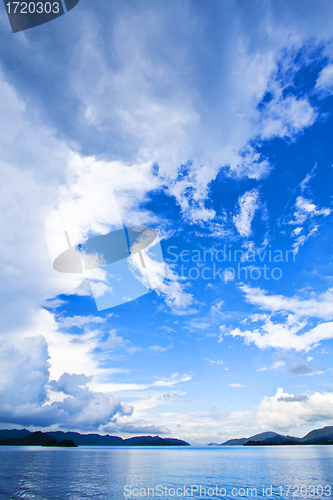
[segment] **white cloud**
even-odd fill
[[[308,321],[311,317],[328,320],[333,318],[332,293],[331,289],[315,298],[309,299],[301,299],[297,297],[286,297],[279,295],[269,295],[264,291],[259,288],[253,288],[242,284],[241,289],[245,294],[246,300],[252,304],[275,313],[282,315],[282,319],[274,321],[270,315],[258,315],[255,322],[262,322],[255,328],[244,330],[237,328],[227,330],[225,326],[221,326],[221,339],[226,335],[243,338],[246,344],[255,343],[261,350],[270,347],[289,350],[294,349],[297,351],[307,351],[317,346],[321,341],[333,338],[333,321],[328,321],[319,323],[315,326],[308,326]]]
[[[330,208],[318,209],[312,201],[301,196],[296,199],[295,207],[296,209],[294,213],[295,221],[290,222],[297,225],[305,224],[304,223],[308,218],[320,215],[324,215],[326,218],[331,212]]]
[[[126,393],[133,393],[137,398],[139,392],[143,392],[148,389],[154,389],[160,387],[173,387],[184,382],[188,382],[192,379],[192,375],[186,373],[182,375],[175,373],[169,377],[165,377],[157,380],[152,380],[156,377],[151,377],[150,380],[145,383],[141,383],[141,384],[133,382],[128,383],[118,382],[111,382],[104,380],[100,377],[100,383],[96,376],[96,383],[94,380],[88,386],[95,391],[101,391],[109,393],[115,393],[120,394],[126,391]]]
[[[114,53],[123,63],[114,67],[104,55],[104,44],[98,43],[103,31],[98,29],[98,20],[83,13],[86,34],[76,41],[80,46],[80,54],[68,72],[66,92],[83,104],[77,108],[68,107],[68,117],[83,128],[86,138],[98,132],[98,137],[110,144],[111,136],[116,148],[111,157],[119,160],[77,154],[79,147],[66,138],[59,122],[50,127],[42,123],[41,116],[45,116],[45,110],[32,98],[28,99],[1,74],[2,116],[6,116],[6,121],[1,122],[2,152],[1,221],[3,270],[21,270],[21,275],[15,274],[3,280],[1,302],[5,304],[6,322],[10,327],[35,313],[41,303],[61,293],[90,293],[89,289],[82,287],[80,276],[61,275],[52,270],[45,247],[44,220],[58,204],[109,188],[118,190],[121,215],[134,224],[157,222],[153,214],[140,208],[151,190],[166,189],[182,205],[185,215],[205,222],[215,216],[213,210],[204,206],[210,184],[222,165],[229,165],[231,172],[241,177],[260,178],[268,174],[269,166],[249,143],[261,133],[261,125],[266,119],[272,121],[273,103],[268,114],[261,115],[256,106],[276,80],[280,50],[290,39],[289,29],[294,33],[294,26],[274,18],[277,25],[274,41],[264,35],[265,30],[257,32],[246,22],[246,29],[241,31],[238,22],[246,12],[246,7],[239,7],[236,18],[225,26],[223,47],[219,48],[221,66],[232,64],[217,76],[213,94],[200,85],[203,61],[198,60],[197,74],[192,74],[196,65],[189,64],[199,39],[208,47],[211,42],[206,38],[204,25],[184,6],[164,11],[163,6],[140,10],[116,18],[106,16],[114,26]],[[174,36],[174,24],[187,28],[188,38],[168,45],[167,51],[152,53],[150,36],[158,35],[158,40],[170,39],[170,28]],[[170,303],[187,307],[191,300],[189,294],[183,294],[179,283],[169,273],[169,286],[161,291]],[[300,104],[285,101],[296,116],[284,115],[284,128],[289,118],[291,129],[307,127],[310,120],[300,119]],[[263,27],[271,24],[270,12],[260,9],[259,21]],[[304,33],[297,30],[296,44],[301,47],[309,27],[304,20]],[[12,293],[20,304],[22,314],[14,315]],[[40,60],[49,60],[49,54],[40,47]],[[180,165],[188,166],[184,175],[180,175]],[[159,174],[154,173],[154,162],[159,163]],[[276,108],[281,111],[281,95]],[[317,34],[326,36],[321,28]],[[148,24],[152,31],[142,28]],[[243,231],[249,232],[246,222]],[[248,79],[243,77],[245,67]],[[43,72],[49,69],[46,63]]]
[[[60,378],[62,374],[66,372],[72,374],[83,373],[88,376],[93,376],[94,385],[109,379],[114,373],[118,373],[120,369],[100,367],[100,358],[95,351],[103,345],[102,341],[104,333],[98,329],[94,328],[94,322],[90,321],[90,326],[86,324],[80,325],[82,330],[78,335],[72,332],[68,332],[67,328],[63,328],[61,324],[64,318],[60,317],[60,324],[58,324],[56,314],[42,308],[31,320],[29,327],[23,327],[12,334],[11,339],[12,343],[22,342],[27,335],[32,337],[37,336],[43,337],[47,343],[48,351],[50,357],[49,366],[50,378],[56,380]],[[126,346],[131,347],[130,343]]]
[[[1,264],[0,267],[0,272],[3,276],[8,277],[13,276],[17,276],[21,275],[21,270],[16,268],[12,266]]]
[[[153,425],[159,422],[170,430],[171,436],[189,441],[191,443],[198,443],[207,444],[212,441],[217,442],[221,442],[229,438],[254,434],[257,429],[254,410],[248,411],[229,412],[214,406],[208,408],[200,404],[200,408],[188,409],[189,402],[187,393],[177,391],[171,392],[149,392],[142,395],[142,399],[136,399],[131,401],[135,408],[132,418],[134,422],[139,418],[143,425]],[[174,404],[180,405],[181,403],[186,404],[184,411],[176,411],[168,406]],[[121,416],[119,421],[124,420]]]
[[[157,381],[152,384],[152,386],[157,387],[171,387],[183,382],[187,382],[191,380],[192,379],[192,375],[188,374],[178,375],[180,374],[176,373],[169,378],[165,378]]]
[[[308,173],[300,184],[300,188],[302,193],[303,193],[310,188],[309,187],[308,185],[312,178],[316,175],[315,171],[317,167],[317,164],[315,164],[311,171],[311,172]]]
[[[155,352],[165,352],[173,348],[173,345],[171,344],[167,345],[169,346],[163,347],[158,345],[150,346],[149,345],[149,350]]]
[[[312,367],[308,366],[306,362],[301,359],[299,359],[294,362],[290,363],[288,367],[288,372],[292,374],[297,376],[301,376],[305,375],[306,376],[321,375],[321,374],[326,372],[328,369],[322,366],[321,366],[316,370]],[[307,360],[312,359],[310,356]]]
[[[161,435],[170,434],[171,432],[168,428],[164,426],[146,425],[139,425],[135,423],[134,424],[123,426],[118,428],[117,430],[123,433],[135,434],[154,435]],[[112,428],[110,429],[104,428],[104,431],[108,432],[112,430]]]
[[[99,345],[100,348],[104,350],[113,350],[118,348],[122,348],[129,347],[130,342],[129,341],[124,339],[116,334],[116,330],[111,330],[107,339]]]
[[[295,395],[284,393],[283,389],[279,388],[275,396],[271,397],[265,397],[259,406],[258,411],[258,421],[261,427],[266,430],[271,428],[285,430],[289,429],[292,427],[296,428],[305,425],[309,425],[313,426],[318,425],[322,426],[331,425],[333,414],[333,392],[327,392],[322,393],[318,392],[308,395]]]
[[[307,322],[297,321],[293,326],[287,323],[274,323],[271,319],[267,319],[261,327],[256,329],[243,331],[238,328],[232,329],[228,331],[223,331],[223,335],[229,335],[236,337],[244,338],[246,344],[254,343],[258,348],[263,349],[271,347],[279,349],[294,349],[297,351],[307,351],[319,345],[321,341],[333,338],[333,322],[320,323],[313,328],[308,328],[303,334],[301,331],[306,328]]]
[[[75,315],[77,316],[58,317],[57,320],[58,325],[62,328],[70,329],[74,327],[81,328],[92,325],[97,324],[101,324],[105,323],[106,319],[98,316],[89,315],[87,316],[81,316]]]
[[[238,203],[239,209],[238,214],[233,217],[233,220],[239,234],[244,237],[249,237],[251,234],[251,224],[256,211],[259,207],[259,189],[253,189],[245,193],[239,198]]]
[[[292,137],[294,136],[305,128],[311,126],[316,120],[317,114],[309,102],[307,98],[303,99],[298,99],[293,96],[282,98],[281,92],[280,90],[278,98],[274,98],[265,106],[263,125],[261,134],[262,138],[269,139],[275,137]]]
[[[331,213],[331,208],[319,208],[312,200],[302,195],[297,197],[294,206],[293,218],[288,221],[288,225],[297,226],[290,235],[295,238],[295,240],[293,247],[297,253],[299,249],[309,238],[318,234],[319,225],[316,223],[317,217],[328,217]],[[314,175],[314,168],[311,173],[306,176],[304,180],[300,184],[300,188],[302,193],[308,188],[307,185],[310,180]]]
[[[258,372],[270,370],[280,368],[285,366],[286,365],[285,361],[276,361],[276,362],[269,366],[260,368],[261,369],[257,369]]]
[[[193,296],[185,291],[186,287],[186,283],[182,283],[182,278],[178,276],[167,263],[158,261],[151,256],[148,250],[142,252],[144,259],[147,264],[145,269],[142,268],[138,254],[133,256],[132,257],[129,262],[129,267],[136,278],[149,288],[154,289],[157,294],[163,297],[167,305],[172,309],[174,313],[183,312],[188,313],[190,304],[191,306],[194,302]]]
[[[0,392],[1,400],[0,421],[4,423],[13,423],[24,426],[47,427],[55,425],[65,428],[82,430],[87,429],[98,429],[100,425],[105,425],[117,414],[122,415],[131,414],[132,408],[121,405],[119,397],[100,393],[93,392],[86,387],[92,378],[82,374],[78,375],[65,373],[56,381],[49,381],[49,360],[48,347],[43,337],[38,336],[30,338],[26,338],[15,346],[6,342],[2,344],[0,352]],[[65,397],[60,401],[49,399],[49,387],[54,391],[63,393]]]
[[[312,317],[329,320],[329,319],[333,319],[333,289],[329,289],[316,297],[308,299],[302,299],[298,297],[287,297],[280,295],[270,295],[265,291],[257,287],[251,287],[247,285],[241,285],[240,289],[244,292],[245,297],[248,302],[261,308],[267,310],[274,312],[290,312],[299,316],[308,318]]]
[[[251,322],[255,322],[262,321],[268,318],[268,315],[264,314],[260,314],[256,313],[249,316],[249,320],[250,318]],[[247,320],[247,318],[245,318],[244,322],[248,321]]]
[[[204,358],[202,359],[212,365],[222,365],[225,363],[221,360],[212,360],[208,358]]]
[[[211,307],[210,312],[213,317],[217,317],[223,313],[222,310],[224,303],[224,301],[217,298]]]
[[[53,391],[61,392],[66,396],[61,403],[52,403],[51,406],[56,405],[59,410],[64,413],[64,418],[61,419],[63,428],[67,426],[69,420],[71,423],[71,427],[97,429],[102,425],[107,424],[117,413],[121,415],[130,415],[134,409],[125,405],[121,405],[119,397],[117,396],[94,392],[90,391],[88,387],[86,387],[87,383],[91,381],[91,378],[81,375],[64,373],[58,381],[52,381],[50,384]]]
[[[78,288],[82,280],[79,276],[61,275],[53,270],[49,260],[45,242],[45,218],[57,202],[59,195],[58,191],[64,180],[64,170],[68,167],[71,151],[67,144],[56,137],[55,131],[40,122],[37,115],[31,111],[13,87],[5,81],[3,73],[0,72],[1,114],[7,116],[6,122],[0,121],[0,144],[2,152],[0,164],[2,179],[0,190],[0,228],[2,236],[1,247],[1,264],[0,271],[2,275],[0,294],[2,307],[3,333],[30,322],[35,310],[47,300],[61,293],[70,294],[74,292],[88,294],[91,292]],[[17,314],[17,303],[20,303],[20,314]]]
[[[189,324],[185,328],[189,329],[208,330],[210,327],[211,329],[211,323],[204,320],[206,319],[204,318],[200,319],[193,319],[187,323]]]
[[[243,385],[238,383],[233,383],[229,384],[229,387],[236,388],[243,388],[247,387]]]
[[[316,88],[323,91],[332,92],[333,86],[333,64],[328,64],[320,73],[316,82]]]
[[[159,166],[159,176],[168,191],[182,207],[184,216],[191,220],[207,222],[215,216],[214,210],[205,206],[209,183],[214,179],[221,166],[229,166],[233,175],[258,179],[267,176],[271,167],[252,146],[253,140],[276,137],[293,136],[312,124],[317,115],[306,97],[285,96],[283,90],[289,85],[295,54],[309,39],[307,21],[297,18],[297,27],[287,19],[281,22],[282,5],[277,12],[262,8],[249,12],[247,6],[233,3],[233,16],[220,19],[224,37],[217,45],[213,40],[219,35],[213,30],[213,36],[208,38],[205,26],[211,23],[209,8],[198,11],[183,4],[166,10],[163,4],[127,12],[126,17],[119,13],[115,16],[106,16],[109,31],[113,33],[112,44],[113,56],[122,63],[113,65],[108,58],[105,45],[100,42],[105,29],[99,29],[97,18],[85,15],[85,36],[78,41],[80,48],[76,63],[69,71],[69,91],[81,104],[77,120],[86,130],[98,135],[100,141],[109,141],[110,136],[114,138],[114,155],[129,163],[155,161]],[[197,49],[198,44],[219,61],[220,72],[210,69],[207,73],[206,60]],[[282,49],[293,46],[287,65],[281,65]],[[259,109],[258,105],[268,90],[274,95],[271,101]],[[152,43],[163,46],[163,50],[151,50]],[[260,30],[253,30],[253,19],[262,26]],[[318,38],[327,36],[318,26]],[[186,37],[181,35],[186,25]]]

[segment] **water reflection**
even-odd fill
[[[327,446],[260,447],[256,448],[234,447],[206,448],[201,449],[189,448],[143,448],[81,447],[77,449],[61,449],[25,447],[0,447],[0,498],[48,500],[68,498],[72,500],[93,499],[103,500],[110,499],[138,498],[140,493],[146,491],[150,497],[170,498],[178,488],[178,497],[191,496],[198,498],[214,498],[221,498],[221,494],[216,495],[216,487],[225,489],[224,498],[236,498],[253,497],[256,491],[258,498],[264,498],[263,491],[272,498],[296,498],[330,498],[326,490],[315,489],[311,492],[308,486],[333,485],[333,447]],[[129,485],[127,492],[136,493],[130,497],[124,495],[124,485]],[[194,489],[190,486],[201,486],[202,491]],[[291,485],[288,496],[285,485]],[[295,489],[303,485],[303,489]]]

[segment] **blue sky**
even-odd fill
[[[81,1],[74,10],[48,24],[12,35],[4,7],[1,11],[0,123],[1,169],[1,340],[0,426],[73,430],[121,435],[160,434],[203,444],[270,430],[302,436],[312,429],[333,424],[332,370],[333,308],[332,274],[333,94],[332,6],[326,2],[154,1]],[[127,225],[145,225],[157,229],[163,253],[165,278],[150,271],[156,289],[136,300],[98,312],[88,280],[84,276],[58,273],[52,267],[46,240],[45,221],[59,207],[94,195],[101,203],[81,204],[80,216],[90,227],[107,229],[108,207],[101,193],[114,190],[121,219]]]

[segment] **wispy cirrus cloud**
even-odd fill
[[[307,318],[312,317],[329,320],[329,319],[333,319],[333,289],[330,289],[309,299],[303,299],[299,297],[288,297],[281,295],[271,294],[257,287],[251,287],[247,285],[241,285],[240,288],[244,294],[246,301],[261,308],[262,309],[274,312],[289,312],[298,316]]]
[[[285,361],[276,361],[276,362],[269,366],[263,367],[259,369],[256,370],[260,372],[264,371],[271,370],[272,370],[283,367],[286,365]]]
[[[250,330],[242,330],[238,328],[231,329],[227,331],[223,330],[223,336],[228,335],[235,337],[243,338],[246,344],[254,343],[259,349],[272,348],[289,350],[294,349],[297,351],[308,351],[319,345],[321,341],[328,340],[333,338],[333,322],[318,323],[314,328],[307,328],[307,322],[296,320],[291,325],[288,321],[282,322],[274,322],[268,318],[260,327]]]
[[[259,189],[254,189],[247,192],[240,197],[238,201],[238,214],[233,217],[233,220],[237,230],[241,236],[245,237],[249,237],[251,234],[251,224],[256,211],[259,207]]]
[[[318,208],[313,201],[302,196],[298,196],[295,203],[293,218],[289,223],[289,224],[298,226],[293,231],[291,235],[295,237],[295,242],[293,246],[297,252],[302,245],[310,238],[316,235],[320,226],[315,222],[317,217],[328,217],[331,213],[331,208]]]
[[[173,344],[169,344],[168,346],[164,347],[158,345],[150,346],[149,345],[149,350],[153,352],[165,352],[173,348]]]
[[[220,365],[220,366],[224,364],[224,361],[220,360],[216,359],[218,360],[212,360],[208,358],[204,358],[202,359],[212,365]]]
[[[270,347],[280,349],[302,351],[307,351],[318,345],[321,341],[333,338],[333,322],[328,320],[332,319],[333,315],[332,299],[333,295],[331,289],[314,298],[308,299],[302,299],[298,297],[285,297],[281,295],[269,295],[263,290],[245,285],[241,285],[241,289],[244,293],[248,302],[261,308],[270,311],[270,315],[256,315],[255,319],[256,327],[251,329],[231,328],[227,329],[221,325],[221,336],[229,335],[235,337],[243,338],[246,344],[255,343],[261,350]],[[318,323],[314,326],[309,323],[310,318],[325,319],[326,321]]]

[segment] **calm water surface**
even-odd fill
[[[0,499],[34,499],[39,500],[68,499],[72,500],[91,499],[101,500],[114,499],[152,498],[215,498],[239,499],[243,498],[304,499],[322,499],[333,498],[333,446],[235,447],[203,448],[152,448],[86,447],[64,449],[31,447],[8,447],[0,446]]]

